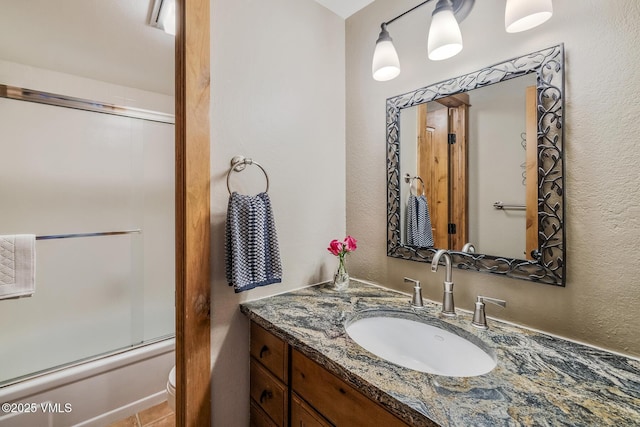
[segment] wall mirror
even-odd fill
[[[388,256],[429,263],[436,249],[448,249],[457,268],[564,286],[565,282],[563,204],[563,85],[564,57],[563,44],[522,56],[404,94],[387,99],[386,105],[388,242]]]

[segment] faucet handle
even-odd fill
[[[469,253],[475,253],[475,246],[471,243],[469,242],[465,244],[462,249],[462,252]]]
[[[506,301],[494,298],[479,295],[475,304],[475,308],[473,316],[472,325],[478,328],[483,329],[488,329],[485,312],[485,302],[489,302],[506,308]]]
[[[483,296],[478,296],[477,299],[478,302],[489,302],[499,306],[506,307],[506,301],[494,298]]]
[[[415,308],[424,308],[423,301],[421,291],[420,281],[406,277],[404,277],[404,283],[414,283],[414,290],[413,297],[411,302],[411,306]]]
[[[403,278],[403,279],[405,283],[412,283],[415,285],[413,286],[419,287],[420,285],[420,281],[418,280],[406,277]]]

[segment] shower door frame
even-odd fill
[[[210,0],[176,0],[175,74],[176,188],[176,364],[176,426],[211,426],[210,345],[210,126],[209,119],[210,97]]]

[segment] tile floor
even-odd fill
[[[165,402],[144,410],[127,418],[111,424],[109,427],[175,427],[175,415],[169,407],[166,401]]]

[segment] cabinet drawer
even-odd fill
[[[250,362],[250,373],[251,377],[250,394],[252,400],[273,420],[276,425],[281,427],[286,425],[287,403],[287,388],[274,376],[260,364],[252,358]]]
[[[250,406],[250,427],[277,427],[276,425],[258,405],[258,404],[251,399]]]
[[[330,422],[336,426],[363,427],[377,426],[394,427],[407,427],[408,425],[388,412],[383,408],[331,373],[296,350],[292,350],[292,371],[291,376],[292,389]]]
[[[332,425],[294,393],[292,393],[291,400],[291,427],[332,427]]]
[[[251,335],[250,354],[261,363],[278,378],[286,384],[288,384],[287,372],[288,356],[288,346],[280,339],[255,323],[251,321]]]

